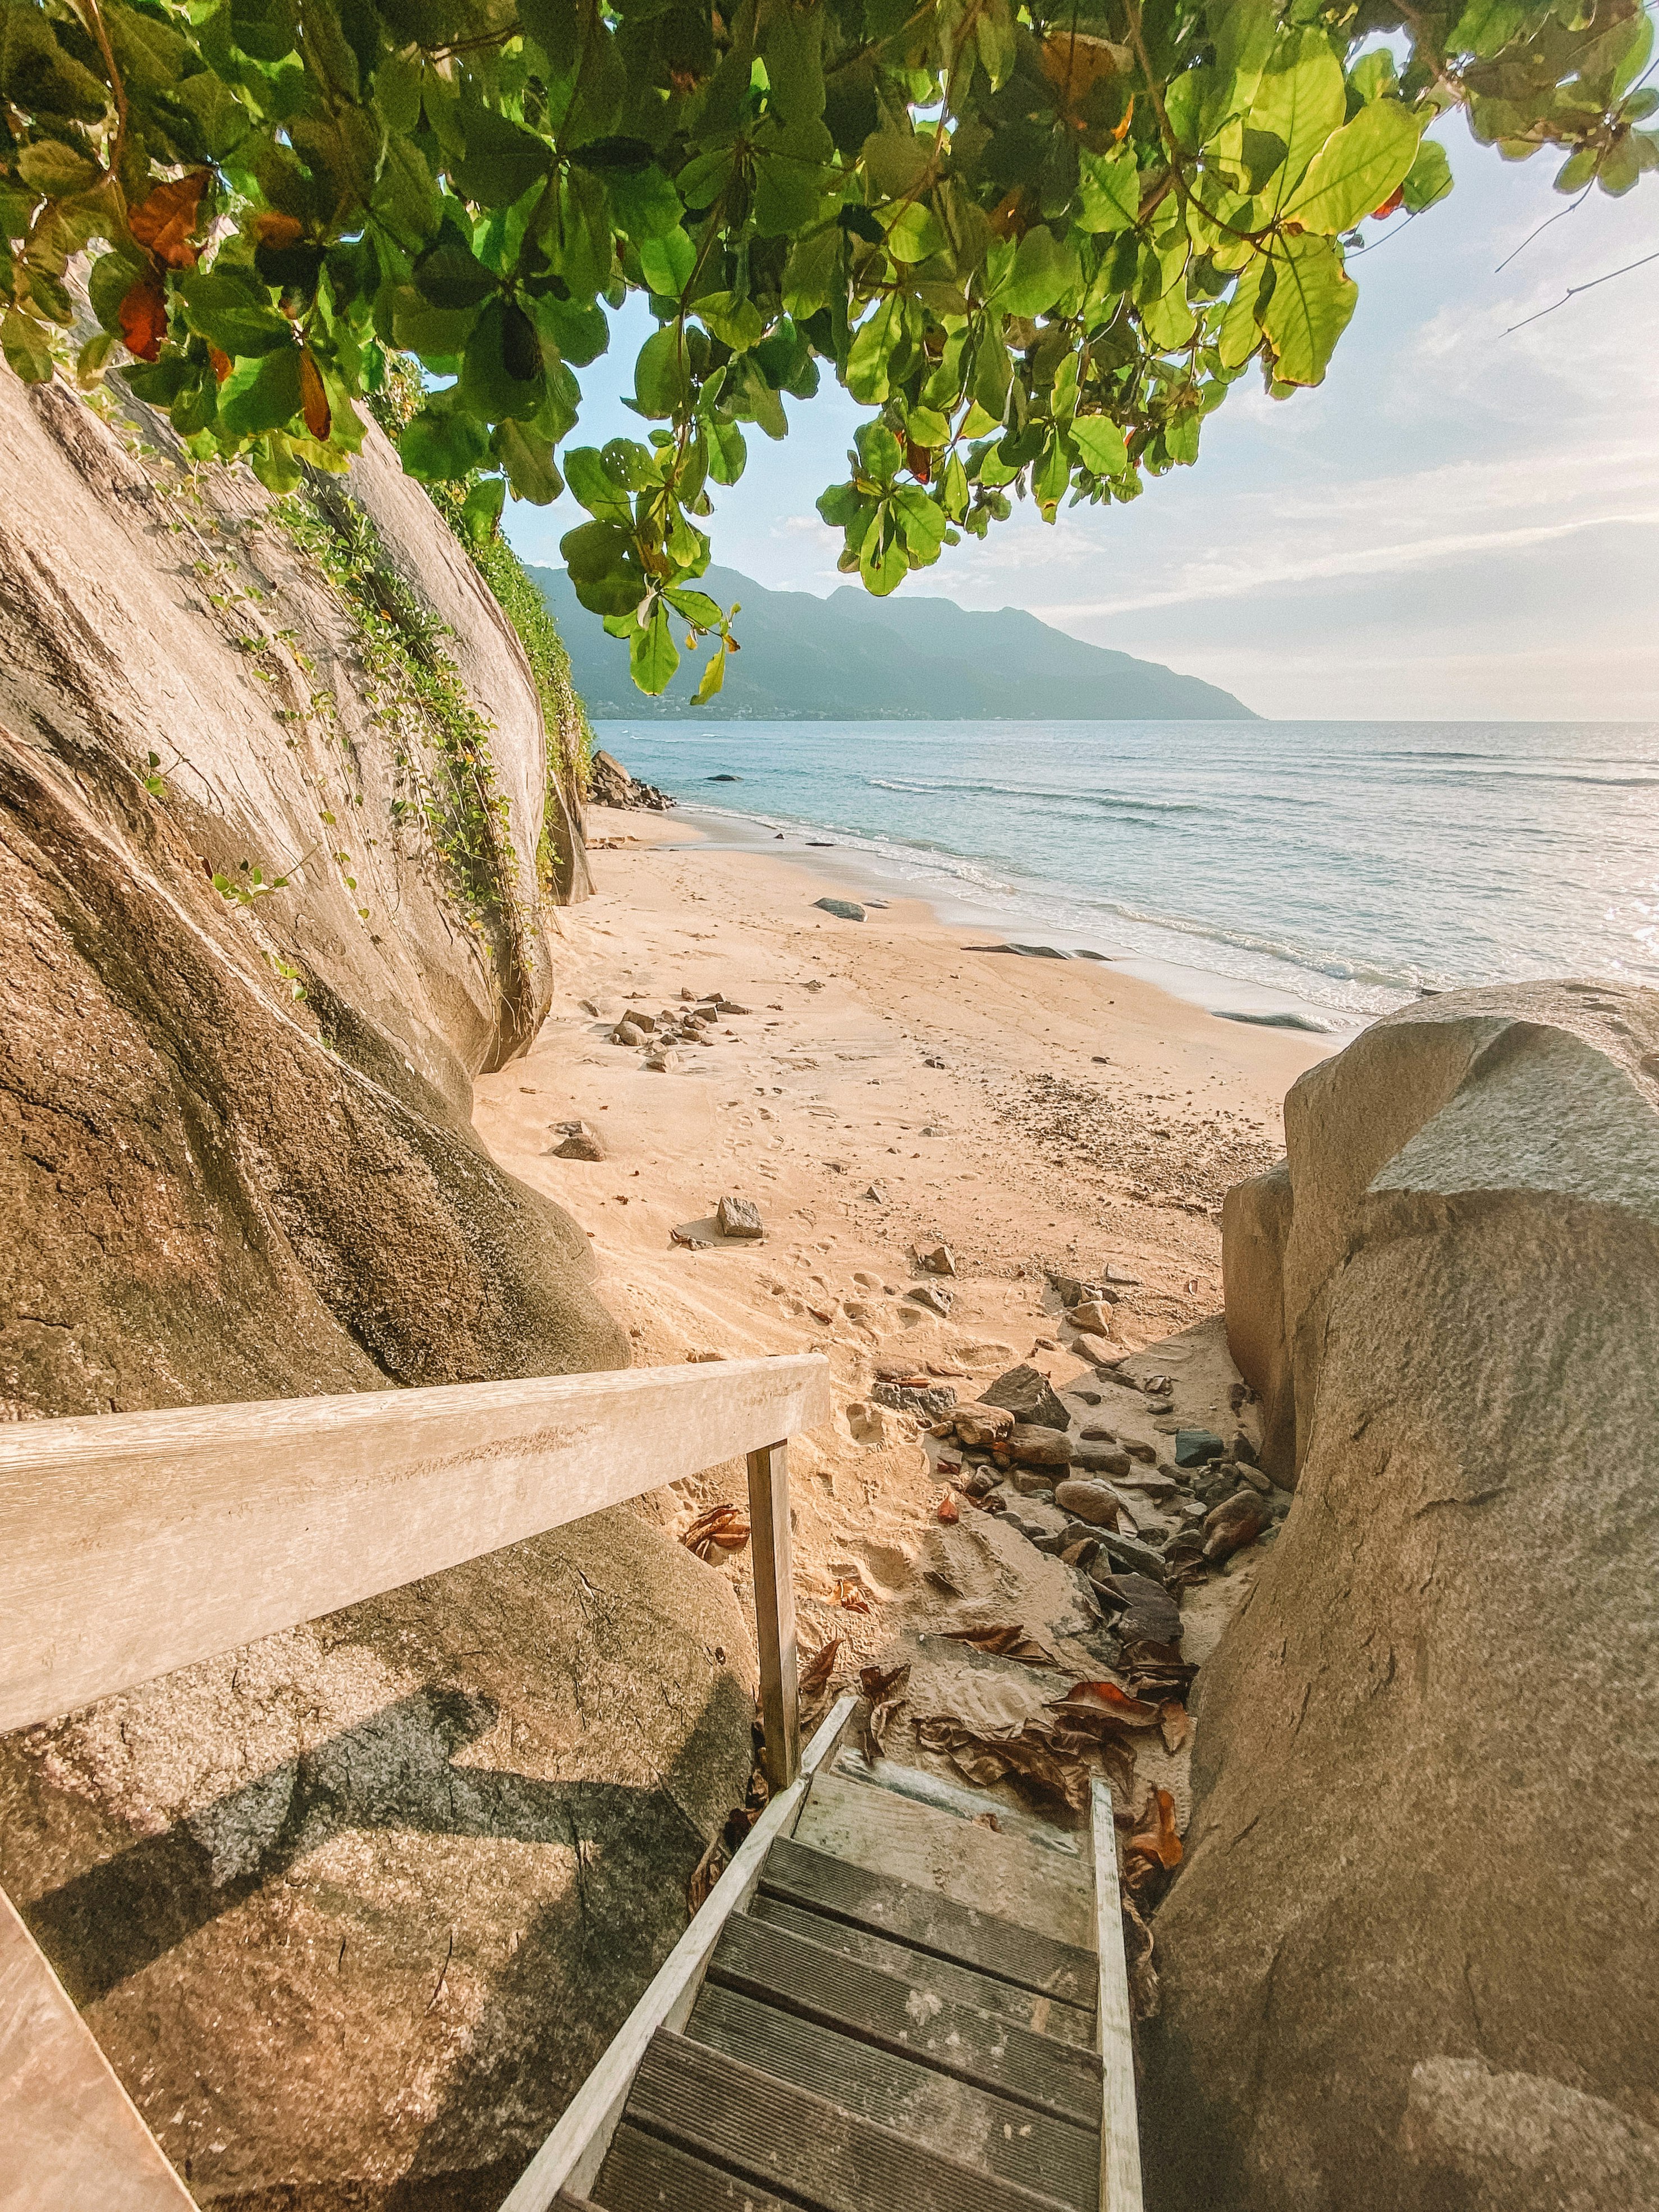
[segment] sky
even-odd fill
[[[1153,480],[1133,505],[1061,511],[1049,528],[1024,504],[983,544],[969,539],[900,587],[976,608],[1020,607],[1071,635],[1207,678],[1271,718],[1457,720],[1656,720],[1659,708],[1659,258],[1515,329],[1569,290],[1659,251],[1659,173],[1618,201],[1595,191],[1575,205],[1553,191],[1551,155],[1510,166],[1473,143],[1455,116],[1439,125],[1458,182],[1450,198],[1419,217],[1367,227],[1378,243],[1351,262],[1360,303],[1322,387],[1276,403],[1252,370],[1206,424],[1198,464]],[[812,403],[786,400],[792,434],[775,446],[748,425],[749,465],[738,485],[714,492],[714,558],[770,587],[825,593],[847,583],[834,566],[842,540],[813,512],[818,492],[846,474],[846,447],[860,412],[829,378]],[[606,355],[583,372],[584,410],[573,444],[643,430],[615,395],[632,388],[631,360],[651,325],[641,303],[629,302]],[[568,496],[548,509],[510,503],[506,531],[525,559],[556,566],[559,538],[584,516]]]

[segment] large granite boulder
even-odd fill
[[[1232,1341],[1289,1346],[1300,1475],[1295,1504],[1252,1593],[1201,1674],[1188,1859],[1158,1919],[1164,2008],[1146,2034],[1149,2201],[1166,2212],[1553,2211],[1579,2201],[1562,2173],[1648,2174],[1644,2191],[1600,2200],[1651,2204],[1659,1991],[1651,1957],[1659,1899],[1659,994],[1611,986],[1547,984],[1451,994],[1391,1016],[1297,1084],[1285,1109],[1291,1209],[1279,1285],[1258,1267],[1248,1294],[1281,1306],[1229,1315]]]
[[[0,1741],[0,1884],[13,1899],[199,2204],[252,2212],[494,2211],[685,1924],[687,1880],[749,1783],[755,1664],[732,1585],[641,1517],[622,1509],[351,1607]]]
[[[68,389],[0,378],[8,485],[0,544],[0,1419],[19,1419],[625,1366],[628,1338],[596,1298],[589,1241],[568,1216],[495,1165],[471,1130],[471,1078],[524,1048],[549,1002],[555,933],[544,882],[574,894],[586,878],[526,656],[469,558],[376,432],[349,476],[279,503],[242,471],[195,470],[145,410],[112,430]],[[644,1520],[625,1513],[560,1532],[0,1741],[0,1879],[76,1996],[134,2099],[202,2202],[266,2212],[492,2208],[685,1923],[684,1881],[748,1782],[752,1659],[729,1587]]]

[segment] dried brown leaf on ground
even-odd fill
[[[1173,1796],[1167,1789],[1153,1788],[1136,1816],[1133,1827],[1125,1844],[1124,1881],[1132,1892],[1138,1892],[1146,1886],[1159,1870],[1171,1871],[1181,1863],[1183,1849],[1176,1828]]]
[[[818,1696],[825,1691],[836,1670],[837,1656],[846,1641],[842,1636],[830,1638],[807,1659],[799,1674],[799,1688],[801,1695],[808,1698]]]
[[[1194,1725],[1191,1716],[1179,1701],[1170,1699],[1163,1703],[1159,1711],[1159,1726],[1166,1748],[1171,1754],[1178,1753],[1190,1741]]]
[[[949,1525],[959,1522],[959,1510],[954,1493],[948,1489],[939,1499],[936,1510],[936,1517],[941,1522]]]
[[[909,1662],[888,1669],[869,1665],[860,1670],[860,1683],[865,1703],[859,1711],[858,1726],[866,1758],[872,1764],[884,1754],[885,1738],[890,1723],[904,1698],[911,1673]]]
[[[750,1533],[749,1519],[740,1508],[726,1502],[713,1506],[697,1516],[680,1539],[699,1559],[710,1561],[715,1551],[736,1552],[749,1543]]]
[[[867,1595],[857,1582],[849,1578],[837,1578],[831,1583],[830,1601],[846,1610],[869,1613],[872,1609]]]
[[[1061,1699],[1050,1702],[1046,1709],[1055,1715],[1060,1726],[1094,1733],[1105,1727],[1132,1729],[1149,1728],[1158,1724],[1161,1716],[1159,1705],[1133,1697],[1113,1680],[1075,1682]]]
[[[1055,1798],[1073,1813],[1081,1813],[1089,1801],[1089,1771],[1077,1747],[1060,1738],[1044,1723],[1034,1720],[996,1729],[975,1729],[947,1715],[920,1718],[914,1723],[918,1739],[927,1748],[945,1754],[968,1779],[982,1787],[1011,1777],[1041,1796]]]
[[[994,1656],[1013,1657],[1029,1665],[1060,1668],[1062,1662],[1018,1624],[1004,1624],[944,1631],[947,1639],[964,1642],[980,1650]]]
[[[1182,1700],[1198,1670],[1195,1664],[1183,1660],[1176,1645],[1142,1639],[1127,1639],[1122,1645],[1119,1664],[1136,1694],[1162,1702],[1168,1698]]]

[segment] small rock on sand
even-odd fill
[[[908,1299],[933,1311],[942,1317],[948,1316],[951,1307],[951,1294],[939,1285],[931,1283],[916,1286],[906,1294]]]
[[[612,1042],[626,1047],[636,1047],[646,1042],[646,1031],[631,1020],[623,1018],[611,1032]]]
[[[669,1072],[678,1064],[678,1055],[672,1048],[663,1047],[647,1053],[643,1064],[647,1069],[654,1072]]]
[[[1014,1417],[1007,1408],[976,1403],[957,1407],[953,1414],[955,1431],[958,1442],[965,1447],[985,1447],[1008,1436],[1014,1425]]]
[[[729,1237],[750,1240],[759,1238],[763,1234],[763,1224],[757,1206],[752,1201],[732,1196],[725,1196],[720,1200],[716,1213],[717,1224],[722,1235]]]
[[[1176,1465],[1182,1468],[1195,1467],[1221,1457],[1225,1449],[1223,1439],[1211,1431],[1200,1429],[1182,1428],[1176,1432],[1174,1455]]]
[[[1066,1429],[1017,1422],[999,1445],[999,1456],[1005,1449],[1020,1464],[1058,1470],[1069,1466],[1072,1455],[1072,1444]]]
[[[603,1145],[596,1131],[583,1120],[559,1125],[561,1140],[550,1149],[550,1157],[593,1162],[602,1161],[605,1156]]]
[[[1114,1334],[1114,1322],[1109,1305],[1102,1300],[1085,1300],[1071,1308],[1067,1316],[1073,1328],[1083,1332],[1104,1337]]]
[[[921,1255],[920,1264],[927,1272],[940,1276],[955,1277],[957,1270],[953,1255],[947,1245],[941,1243]]]
[[[984,1404],[1008,1408],[1020,1422],[1063,1431],[1069,1427],[1069,1415],[1045,1376],[1036,1367],[1023,1364],[1006,1371],[981,1394]]]
[[[831,897],[823,897],[813,902],[816,907],[836,917],[852,921],[863,921],[866,918],[866,908],[855,902]]]

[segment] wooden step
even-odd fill
[[[802,2090],[827,2094],[853,2118],[902,2132],[921,2146],[995,2178],[1048,2196],[1079,2212],[1094,2212],[1098,2196],[1100,2155],[1097,2130],[1049,2116],[993,2091],[711,1982],[705,1985],[685,2029],[687,2039],[702,2042],[759,2072]]]
[[[769,1853],[759,1883],[763,1894],[836,1917],[1038,1994],[1055,1996],[1092,2014],[1097,2004],[1097,1960],[1091,1951],[862,1866],[854,1865],[797,1841],[781,1838]]]
[[[718,2166],[674,2142],[647,2134],[624,2120],[617,2131],[601,2176],[605,2193],[599,2212],[795,2212],[802,2201],[796,2197],[781,2197],[760,2188],[752,2179]]]
[[[768,1924],[738,1914],[730,1923],[708,1970],[709,1982],[991,2091],[1091,2130],[1097,2130],[1101,2108],[1099,2065],[1095,2057],[974,2008],[946,2001],[896,1975],[879,1971]]]
[[[953,2004],[967,2004],[1093,2055],[1097,2036],[1094,2014],[921,1952],[902,1942],[764,1894],[756,1896],[747,1909],[748,1916],[908,1982],[911,1986]]]
[[[817,1774],[794,1832],[795,1840],[849,1863],[928,1890],[971,1909],[994,1899],[1000,1916],[1083,1949],[1094,1941],[1093,1871],[1085,1850],[1060,1851],[980,1826],[950,1809],[925,1804],[886,1789],[833,1772]]]
[[[820,2212],[1056,2212],[1056,2199],[927,2150],[907,2133],[855,2118],[824,2095],[811,2094],[665,2029],[653,2038],[635,2078],[625,2119],[592,2194],[605,2212],[629,2212],[653,2199],[611,2194],[611,2166],[637,2173],[638,2136],[651,2136],[708,2166],[729,2171],[772,2191],[779,2203]],[[722,2204],[721,2198],[682,2200],[659,2183],[661,2212],[702,2212],[702,2203]]]

